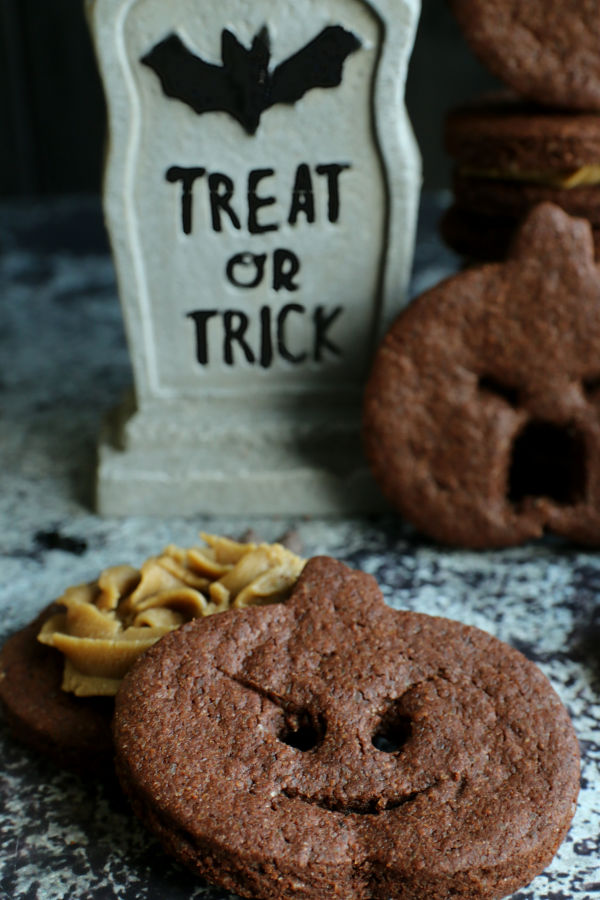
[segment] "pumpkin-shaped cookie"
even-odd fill
[[[420,530],[442,541],[474,547],[507,546],[538,537],[549,531],[576,541],[594,544],[600,543],[600,269],[595,263],[589,223],[571,218],[550,203],[534,208],[518,233],[507,262],[464,271],[422,295],[394,323],[377,352],[365,395],[364,434],[366,451],[375,476],[390,501]]]
[[[526,883],[548,863],[569,826],[578,790],[579,770],[577,742],[565,710],[543,674],[521,654],[482,631],[452,621],[386,607],[373,578],[326,557],[309,561],[290,599],[282,604],[229,612],[183,626],[151,648],[126,677],[116,700],[115,733],[118,772],[135,810],[179,860],[226,889],[247,897],[362,900],[368,898],[498,898]]]

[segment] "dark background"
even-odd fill
[[[23,196],[100,191],[105,117],[103,96],[84,15],[83,0],[0,0],[0,196]],[[449,165],[442,148],[442,123],[446,109],[496,84],[472,56],[443,0],[424,0],[420,24],[410,68],[407,90],[407,104],[423,157],[426,188],[437,188],[449,185]]]

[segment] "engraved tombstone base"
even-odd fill
[[[97,492],[98,511],[104,515],[172,515],[221,514],[247,518],[264,515],[342,515],[382,511],[386,505],[369,472],[361,450],[359,434],[359,409],[356,403],[307,403],[306,396],[293,400],[271,405],[220,396],[219,400],[187,403],[183,401],[155,403],[138,412],[129,398],[109,417],[100,440]]]

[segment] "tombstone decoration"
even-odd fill
[[[376,342],[404,301],[411,265],[420,178],[419,156],[404,108],[403,88],[418,15],[418,0],[218,0],[88,0],[88,11],[109,106],[109,138],[104,199],[135,379],[135,398],[116,413],[101,439],[98,484],[99,510],[107,514],[145,513],[312,514],[371,510],[380,502],[367,472],[359,438],[361,392]]]

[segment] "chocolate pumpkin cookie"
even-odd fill
[[[499,259],[504,257],[517,225],[534,206],[542,202],[554,202],[570,214],[587,218],[593,225],[596,248],[600,248],[600,114],[550,111],[523,101],[506,92],[488,96],[450,112],[445,122],[445,146],[454,163],[454,204],[442,222],[442,234],[449,245],[460,253],[474,258]]]
[[[543,674],[521,654],[479,630],[448,620],[387,608],[373,578],[325,557],[308,563],[290,599],[285,604],[225,613],[203,624],[192,622],[154,646],[127,675],[116,700],[115,731],[118,773],[136,811],[179,860],[222,887],[247,897],[351,898],[498,898],[525,884],[549,862],[569,827],[579,789],[578,745],[568,715]]]
[[[521,95],[542,104],[575,109],[600,110],[600,18],[595,0],[477,0],[449,0],[451,8],[470,47],[484,65],[505,84]]]
[[[536,206],[521,228],[506,263],[472,268],[438,285],[417,299],[393,324],[377,353],[364,398],[364,444],[375,476],[388,498],[417,528],[441,541],[473,547],[508,546],[552,532],[578,542],[600,544],[600,270],[595,262],[589,223],[571,218],[552,204]]]

